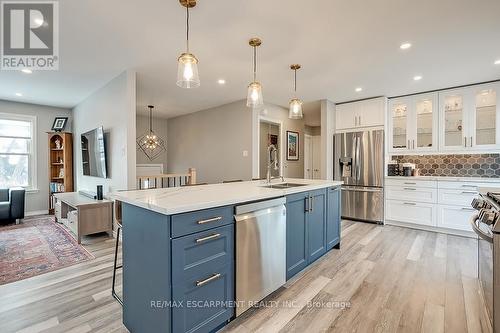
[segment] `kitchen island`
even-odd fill
[[[290,278],[331,249],[340,246],[340,182],[319,180],[285,179],[285,185],[273,182],[272,188],[264,181],[258,181],[122,192],[114,193],[114,199],[122,202],[123,242],[123,323],[132,332],[209,332],[223,326],[236,315],[236,249],[238,245],[235,222],[236,206],[281,198],[286,208],[286,266],[286,279]],[[273,253],[259,253],[263,258]]]

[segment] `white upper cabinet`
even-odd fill
[[[352,130],[373,127],[383,127],[385,122],[385,116],[386,99],[382,97],[373,99],[336,105],[336,130]]]
[[[437,93],[429,93],[393,99],[390,100],[388,109],[389,129],[388,133],[389,143],[389,151],[392,153],[406,153],[435,152],[438,148],[438,104]]]
[[[500,147],[500,119],[499,115],[500,93],[500,83],[494,83],[444,91],[439,93],[440,107],[440,150],[445,151],[453,151],[457,152],[464,151],[487,151],[498,150]]]

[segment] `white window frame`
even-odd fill
[[[37,151],[37,116],[8,113],[0,113],[0,119],[13,120],[29,122],[31,123],[31,140],[30,149],[28,157],[29,161],[28,179],[29,185],[25,187],[26,191],[31,192],[38,192],[36,155]]]

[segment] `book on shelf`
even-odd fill
[[[52,193],[56,193],[65,192],[65,188],[64,184],[53,182],[51,182],[50,185],[50,192]]]

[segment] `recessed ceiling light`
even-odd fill
[[[16,92],[18,93],[15,93],[16,96],[21,97],[23,96],[22,93]]]
[[[216,82],[218,82],[218,84],[223,85],[226,83],[225,79],[220,79]]]
[[[35,23],[41,26],[44,22],[45,21],[41,18],[35,18],[34,21]]]
[[[418,81],[422,79],[422,76],[420,75],[416,75],[416,77],[415,75],[413,79],[416,81]]]
[[[500,59],[498,59],[493,63],[496,65],[500,65]]]
[[[400,46],[400,49],[405,50],[411,48],[412,44],[407,42],[406,43],[402,43]]]
[[[355,89],[356,92],[360,92],[364,89],[362,87],[358,87],[356,88]]]
[[[22,69],[21,71],[26,74],[32,74],[32,70],[30,69],[24,68],[26,69]]]

